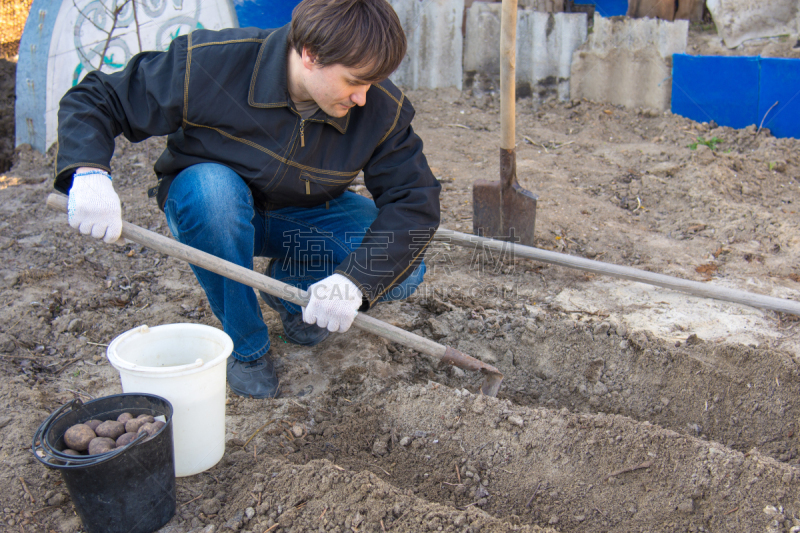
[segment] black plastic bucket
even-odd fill
[[[34,436],[32,448],[35,457],[48,468],[59,470],[87,533],[152,533],[170,521],[176,510],[176,490],[173,443],[172,406],[169,401],[156,395],[132,393],[109,396],[83,403],[76,399],[57,410],[40,426]],[[166,425],[149,440],[144,433],[128,446],[93,456],[72,456],[61,453],[65,446],[63,436],[70,426],[92,420],[114,420],[125,411],[135,416],[142,414],[165,417]]]

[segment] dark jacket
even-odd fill
[[[269,210],[287,206],[308,207],[320,205],[341,194],[363,169],[366,186],[380,211],[361,247],[335,269],[358,285],[370,304],[416,269],[440,221],[439,187],[422,152],[422,142],[410,126],[415,111],[402,92],[388,80],[370,87],[364,107],[354,107],[342,118],[330,117],[321,110],[303,122],[292,104],[287,89],[288,25],[275,31],[251,28],[216,31],[199,30],[175,39],[167,52],[147,52],[136,55],[122,71],[113,74],[91,73],[60,100],[55,189],[68,193],[75,169],[84,165],[109,170],[116,135],[122,134],[133,143],[157,135],[168,135],[167,147],[154,166],[158,178],[157,197],[162,210],[171,181],[182,170],[194,164],[215,161],[236,171],[248,184],[259,208]]]

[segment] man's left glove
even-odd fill
[[[334,274],[310,286],[308,290],[310,297],[307,307],[303,308],[303,320],[309,324],[315,324],[332,332],[344,332],[349,329],[362,303],[362,293],[356,285],[347,278],[339,274]]]
[[[73,183],[69,192],[68,205],[68,220],[71,227],[78,229],[83,234],[90,234],[96,238],[103,238],[106,243],[115,243],[119,238],[122,230],[121,207],[120,200],[112,185],[111,177],[107,172],[94,168],[82,167],[77,170],[73,177]]]

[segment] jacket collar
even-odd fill
[[[290,107],[287,76],[288,44],[289,24],[271,32],[264,40],[260,48],[252,76],[248,98],[248,104],[253,107],[264,108]],[[332,117],[320,110],[313,115],[313,120],[319,120],[334,126],[341,134],[346,132],[352,110],[342,117]]]

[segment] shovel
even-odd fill
[[[178,242],[125,221],[123,221],[121,237],[148,247],[156,251],[187,262],[225,277],[304,307],[308,304],[309,297],[307,292]],[[352,325],[391,341],[396,342],[465,370],[478,371],[484,374],[485,379],[480,389],[481,393],[488,396],[496,397],[504,376],[498,369],[463,353],[451,347],[442,345],[359,312]],[[67,213],[67,197],[60,194],[50,194],[47,199],[47,205],[56,210]]]
[[[516,174],[515,137],[515,56],[517,9],[517,0],[502,0],[500,76],[501,122],[500,181],[475,180],[473,187],[473,234],[533,246],[537,196],[519,185]]]

